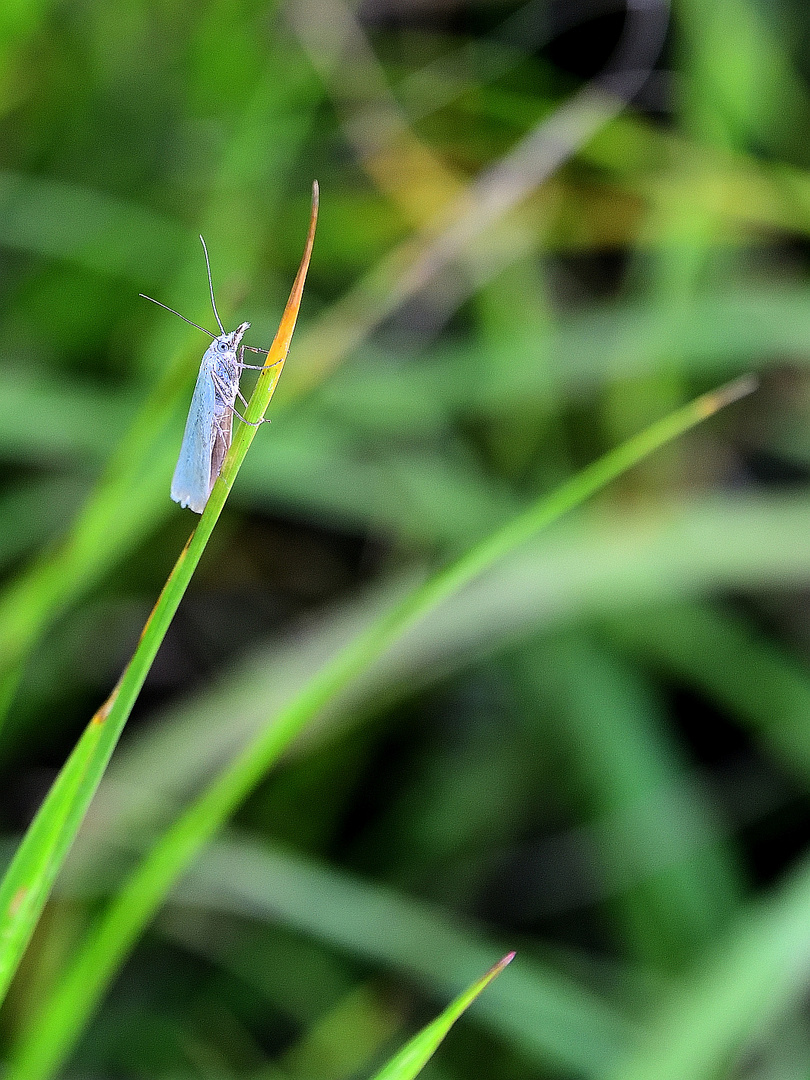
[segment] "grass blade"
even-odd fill
[[[66,857],[149,670],[216,523],[239,468],[257,429],[242,424],[234,436],[232,447],[198,525],[176,563],[143,630],[138,647],[113,692],[92,719],[31,824],[0,886],[0,999],[5,995],[59,870]],[[311,252],[317,215],[317,189],[316,185],[305,252],[280,325],[246,412],[249,420],[257,420],[266,410],[283,368],[298,313]]]
[[[38,1080],[51,1074],[66,1057],[118,967],[177,879],[228,817],[309,721],[339,692],[358,676],[410,627],[483,571],[659,448],[754,388],[753,380],[744,378],[703,396],[677,410],[594,462],[549,495],[544,497],[403,598],[322,668],[215,780],[162,837],[131,876],[78,951],[77,956],[9,1064],[8,1080]],[[223,477],[212,494],[223,498],[231,474]],[[234,440],[249,440],[254,429],[244,427]],[[258,414],[251,407],[247,417],[254,420]]]
[[[175,511],[166,493],[178,449],[172,437],[179,407],[191,373],[185,331],[164,327],[137,351],[136,367],[159,378],[150,378],[151,387],[121,437],[86,499],[59,540],[0,588],[0,724],[13,696],[16,672],[55,621]],[[242,219],[244,186],[254,181],[244,170],[249,147],[269,139],[279,153],[262,183],[262,205],[279,205],[293,159],[313,105],[306,91],[294,90],[280,72],[287,71],[283,54],[274,56],[259,82],[251,90],[246,115],[206,167],[211,199],[199,218],[206,235],[214,235],[224,216],[231,224],[226,232],[239,234],[238,273],[251,274],[258,268],[259,231],[251,227],[255,211],[252,203]],[[121,232],[127,233],[134,258],[154,236],[156,217],[141,230],[139,211],[129,215],[124,204],[108,205],[77,189],[59,184],[37,190],[0,172],[0,208],[10,211],[14,231],[18,210],[41,214],[58,227],[63,241],[27,224],[18,242],[8,233],[9,243],[85,265],[83,255],[65,241],[80,234],[93,251],[112,243],[112,266],[118,266],[114,250]],[[175,265],[173,299],[188,295],[190,313],[196,310],[199,276],[199,245],[169,223],[171,263]],[[303,127],[294,129],[281,118],[292,94]],[[75,234],[72,211],[80,212],[86,227]],[[30,417],[31,402],[24,402],[20,409],[7,411]],[[154,252],[144,259],[146,268],[156,265]],[[88,216],[98,218],[101,210],[102,223],[88,224]],[[147,279],[139,278],[140,288],[153,279],[147,268]],[[50,398],[57,410],[62,394]],[[231,273],[238,270],[234,249]],[[163,251],[163,242],[153,244],[154,251]],[[60,433],[69,425],[55,424]],[[5,404],[6,384],[0,394]]]
[[[634,614],[634,620],[607,620],[608,631],[618,642],[671,677],[693,687],[743,722],[765,750],[806,784],[810,782],[810,748],[807,731],[807,718],[810,713],[810,678],[802,662],[778,649],[761,633],[752,628],[732,610],[686,601]]]
[[[219,918],[258,921],[271,925],[281,924],[333,949],[418,982],[435,995],[450,995],[473,979],[503,944],[451,913],[380,884],[358,878],[319,861],[231,832],[208,847],[193,870],[178,887],[175,912],[161,921],[160,931],[184,946],[222,965],[233,940],[234,927],[217,942],[196,932],[187,911],[204,910]],[[475,1008],[476,1020],[546,1071],[550,1066],[572,1075],[594,1080],[619,1063],[637,1041],[637,1027],[620,1009],[566,973],[535,956],[524,957],[505,982],[498,983]],[[243,955],[256,956],[249,945]]]
[[[796,660],[793,665],[760,642],[753,653],[750,632],[739,626],[729,641],[728,618],[687,622],[684,633],[692,632],[690,651],[704,650],[700,670],[674,647],[672,627],[681,626],[681,604],[654,618],[639,608],[711,590],[798,586],[810,581],[810,555],[804,542],[810,531],[810,507],[802,496],[763,497],[734,495],[719,494],[693,503],[658,501],[654,510],[587,517],[547,533],[507,558],[419,622],[418,633],[405,634],[318,718],[317,734],[311,726],[295,752],[304,753],[378,713],[375,701],[411,695],[476,659],[502,649],[508,640],[587,616],[611,614],[610,632],[624,648],[638,649],[639,636],[617,631],[615,614],[632,607],[634,620],[642,623],[644,663],[673,672],[739,715],[767,740],[768,751],[809,777],[810,765],[804,718],[810,711],[810,687]],[[222,764],[259,731],[268,717],[284,708],[315,672],[416,582],[412,575],[377,582],[364,595],[292,626],[289,634],[264,643],[224,677],[189,701],[161,710],[154,724],[142,727],[114,757],[94,801],[94,829],[81,832],[77,845],[84,861],[106,860],[107,846],[120,849],[148,823],[151,829],[164,828]],[[721,668],[735,671],[735,657],[743,659],[743,685],[759,689],[746,708],[740,693],[731,693],[731,675],[704,679],[708,641],[730,658]]]
[[[720,940],[702,965],[691,977],[684,979],[654,1022],[642,1046],[613,1074],[622,1080],[705,1080],[725,1074],[736,1054],[773,1030],[777,1020],[806,996],[810,950],[810,865],[805,859],[765,901],[752,906]]]
[[[605,890],[614,894],[610,915],[621,928],[626,950],[650,970],[673,973],[685,968],[726,922],[739,900],[740,887],[725,836],[708,811],[706,794],[676,740],[669,735],[661,701],[643,674],[611,653],[592,634],[569,629],[522,651],[517,660],[539,713],[559,717],[560,741],[566,748],[566,766],[584,792],[594,827],[594,861]],[[639,853],[655,853],[646,862]]]
[[[415,1036],[380,1070],[375,1075],[373,1080],[410,1080],[417,1075],[437,1049],[455,1022],[491,981],[499,975],[515,956],[514,952],[506,955],[480,979],[465,990],[433,1021],[426,1026]]]

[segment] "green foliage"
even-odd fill
[[[12,1059],[8,1074],[21,1080],[34,1080],[51,1074],[65,1058],[108,982],[177,879],[296,737],[388,648],[446,599],[530,538],[654,451],[752,388],[750,380],[742,380],[685,406],[609,453],[474,546],[466,554],[407,593],[326,663],[261,730],[159,839],[101,917],[31,1027],[31,1036]],[[256,431],[247,424],[240,429],[198,526],[181,554],[145,626],[136,651],[108,701],[95,714],[22,841],[0,887],[0,991],[5,992],[37,922],[56,875],[66,857],[154,658],[221,512],[227,494]],[[247,419],[261,416],[279,378],[279,367],[264,370],[246,410]],[[279,352],[283,362],[300,300],[299,288],[288,333]],[[309,256],[298,273],[301,285]],[[276,358],[275,344],[267,360]]]
[[[55,879],[66,858],[144,682],[224,506],[225,500],[256,432],[256,421],[264,414],[280,377],[295,325],[313,243],[317,212],[317,190],[316,186],[306,250],[280,326],[250,401],[246,407],[246,422],[237,431],[230,452],[206,504],[199,524],[183,549],[145,625],[133,657],[105,703],[96,711],[25,835],[0,885],[0,996],[4,997],[40,916]]]

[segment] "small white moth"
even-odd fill
[[[200,236],[205,256],[212,306],[221,334],[217,336],[163,304],[144,294],[139,295],[164,308],[214,339],[203,355],[187,419],[179,456],[171,484],[171,499],[201,515],[220,471],[232,438],[232,427],[234,414],[246,423],[250,423],[234,408],[237,396],[247,404],[239,389],[239,382],[243,369],[250,368],[261,370],[263,366],[244,364],[243,359],[245,349],[258,353],[266,351],[241,344],[242,337],[251,324],[245,321],[230,333],[225,331],[217,311],[207,250],[204,239]],[[262,419],[252,425],[256,426],[267,421]]]

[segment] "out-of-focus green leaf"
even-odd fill
[[[53,538],[61,523],[75,508],[82,494],[82,484],[70,476],[58,475],[37,480],[31,479],[6,491],[0,499],[0,566],[4,565]]]
[[[113,198],[100,191],[29,175],[2,172],[0,179],[0,244],[50,258],[65,259],[96,272],[122,276],[140,288],[149,287],[166,280],[168,269],[176,263],[178,250],[190,248],[194,237],[173,220],[132,203]]]
[[[728,920],[742,892],[726,840],[709,810],[708,794],[688,768],[681,749],[668,736],[662,705],[644,679],[581,631],[559,634],[519,654],[518,663],[541,711],[550,710],[560,728],[560,741],[571,770],[571,788],[582,793],[600,873],[604,878],[621,936],[639,963],[662,971],[682,969]]]
[[[727,1068],[773,1028],[782,1015],[805,996],[810,980],[810,870],[804,861],[762,902],[753,904],[698,963],[694,974],[683,979],[655,1018],[641,1048],[619,1064],[611,1074],[624,1080],[708,1080]]]
[[[283,922],[336,948],[418,978],[435,992],[451,993],[471,978],[501,946],[446,913],[399,894],[289,853],[242,839],[214,843],[179,889],[176,899],[188,905]],[[589,1077],[603,1076],[637,1037],[633,1023],[593,993],[538,960],[523,956],[510,978],[477,1003],[470,1015],[515,1044],[534,1060],[546,1065],[553,1063]],[[170,921],[170,932],[194,948],[194,932],[185,933],[177,920]]]
[[[764,636],[732,610],[695,603],[680,603],[633,612],[628,618],[611,618],[606,625],[611,636],[660,670],[694,688],[749,725],[751,732],[791,770],[810,782],[810,670],[803,663],[767,641]]]

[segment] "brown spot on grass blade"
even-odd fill
[[[90,722],[91,725],[101,725],[106,721],[115,702],[118,696],[123,679],[126,671],[120,677],[113,690],[102,706],[96,712],[93,716]]]
[[[305,282],[312,252],[317,222],[319,202],[319,188],[316,180],[313,187],[311,215],[304,253],[274,340],[268,353],[265,369],[283,363],[287,355],[299,312]]]
[[[107,719],[111,709],[117,696],[117,690],[115,690],[100,708],[96,711],[91,720],[91,724],[96,725],[102,725]]]
[[[704,395],[696,400],[695,407],[701,417],[706,418],[727,406],[755,391],[759,385],[759,378],[754,375],[747,375],[730,382],[719,388]]]
[[[160,602],[160,597],[158,601],[153,607],[139,635],[139,642],[142,641],[148,630]]]
[[[14,894],[9,904],[8,913],[12,919],[18,912],[28,892],[28,888],[25,886],[20,886]]]

